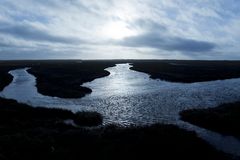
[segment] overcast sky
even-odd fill
[[[115,58],[119,59],[123,58],[152,59],[240,59],[240,0],[0,0],[0,59],[51,59],[56,58],[60,59],[64,58],[71,59],[111,59]]]

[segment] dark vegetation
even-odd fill
[[[181,112],[181,119],[183,120],[202,127],[211,130],[227,135],[231,135],[236,137],[240,139],[240,124],[239,126],[240,118],[240,102],[238,102],[234,103],[224,104],[220,106],[215,108],[203,109],[198,109],[188,110]]]
[[[79,98],[84,96],[89,93],[91,93],[91,89],[81,86],[84,82],[88,82],[101,77],[108,76],[110,73],[104,70],[105,68],[115,66],[114,62],[108,61],[51,61],[46,61],[44,62],[39,62],[39,65],[35,65],[28,71],[32,74],[37,78],[37,87],[39,92],[45,95],[54,96],[64,98]]]
[[[102,115],[96,112],[87,112],[83,111],[85,112],[78,112],[76,113],[76,117],[74,118],[74,122],[79,125],[86,126],[87,123],[87,126],[95,126],[103,123],[103,119]]]
[[[45,95],[64,98],[79,98],[91,93],[91,89],[79,85],[92,80],[109,75],[109,72],[103,70],[108,67],[112,67],[118,63],[132,63],[133,67],[130,69],[150,74],[151,78],[157,78],[169,81],[190,83],[193,82],[214,80],[240,77],[240,61],[199,61],[155,60],[83,60],[85,61],[77,60],[33,60],[29,61],[0,61],[0,90],[1,90],[12,81],[12,76],[6,73],[10,70],[18,68],[31,67],[28,71],[37,78],[37,84],[38,92]]]
[[[45,95],[54,96],[64,98],[79,98],[84,96],[89,93],[91,93],[91,89],[84,87],[79,86],[85,82],[93,81],[91,80],[109,75],[109,72],[103,70],[108,67],[113,67],[117,61],[107,61],[101,60],[103,61],[91,60],[87,61],[75,60],[25,60],[23,61],[0,61],[0,91],[11,82],[13,77],[7,73],[14,69],[28,67],[32,67],[27,71],[34,75],[37,79],[37,87],[39,92]]]
[[[86,126],[94,126],[102,123],[102,116],[94,112],[80,112],[75,114],[69,111],[59,109],[33,108],[23,104],[19,104],[15,101],[0,98],[0,159],[6,159],[10,160],[21,159],[29,160],[56,159],[60,160],[71,159],[147,159],[196,159],[194,160],[210,159],[214,160],[231,159],[222,153],[215,150],[204,141],[197,137],[195,133],[184,130],[172,125],[164,125],[158,124],[150,126],[121,128],[113,125],[96,127],[83,127]],[[99,61],[80,61],[76,60],[60,61],[0,61],[0,91],[12,81],[12,76],[6,73],[10,70],[25,67],[33,67],[28,71],[37,77],[37,86],[40,93],[47,95],[68,98],[79,98],[91,92],[91,90],[80,86],[81,84],[109,74],[104,68],[113,66],[117,63],[133,63],[132,69],[150,74],[152,78],[158,78],[170,81],[183,82],[192,82],[231,78],[240,77],[240,62],[236,61],[166,61],[149,61],[145,60],[141,61],[133,60]],[[231,108],[227,108],[223,107],[215,110],[186,111],[181,114],[184,120],[225,134],[229,134],[239,136],[238,128],[239,116],[239,106],[237,103]],[[73,120],[78,126],[67,125],[63,120]]]
[[[189,83],[196,82],[216,80],[223,79],[236,78],[240,77],[240,61],[191,61],[183,60],[179,61],[175,60],[161,60],[163,61],[158,60],[154,61],[155,60],[148,60],[150,61],[144,60],[146,61],[137,61],[133,62],[133,67],[131,67],[131,69],[136,71],[143,72],[149,74],[151,78],[156,79],[160,79],[168,81]]]
[[[13,79],[13,75],[12,77],[10,74],[7,73],[11,70],[17,69],[21,68],[30,67],[34,65],[38,64],[39,61],[15,61],[11,60],[13,61],[0,61],[0,90],[1,92],[4,88],[5,87],[11,83]]]
[[[72,112],[58,109],[34,108],[23,104],[19,104],[13,100],[7,100],[0,98],[0,159],[11,160],[19,159],[30,160],[44,160],[42,159],[60,160],[71,159],[69,160],[82,159],[140,159],[144,158],[149,159],[194,159],[196,160],[209,159],[215,160],[230,159],[227,155],[217,151],[210,146],[204,141],[197,137],[194,132],[186,131],[172,125],[163,125],[157,124],[152,126],[123,128],[111,125],[94,128],[76,127],[63,123],[63,120],[68,119],[73,119],[75,115]],[[82,114],[78,114],[78,116],[82,116]]]
[[[6,86],[10,84],[13,78],[9,73],[8,75],[8,71],[12,69],[9,68],[0,68],[0,76],[1,74],[0,83],[0,90],[1,92],[4,88]]]
[[[67,110],[61,109],[53,109],[55,108],[50,109],[41,107],[32,107],[24,104],[20,104],[18,103],[14,100],[9,100],[1,98],[0,99],[0,122],[3,126],[4,125],[10,129],[15,127],[18,129],[22,129],[26,127],[28,128],[31,127],[49,127],[51,128],[56,126],[57,125],[63,124],[63,121],[66,120],[72,119],[77,125],[86,126],[94,126],[101,125],[102,123],[103,117],[98,114],[99,113],[91,112],[78,113],[74,114],[73,112]],[[1,132],[4,132],[8,130],[5,130],[5,131],[1,130]]]
[[[8,74],[9,71],[17,68],[17,65],[14,65],[8,61],[0,61],[0,90],[1,92],[4,88],[6,86],[10,84],[13,78],[10,74]]]

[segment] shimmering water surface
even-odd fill
[[[200,128],[179,120],[179,112],[186,109],[199,108],[215,107],[220,104],[225,103],[232,102],[240,100],[240,78],[187,84],[181,83],[175,83],[159,80],[150,79],[147,74],[129,70],[130,64],[119,64],[114,67],[112,67],[105,69],[111,73],[109,76],[103,78],[95,79],[94,81],[83,84],[83,85],[92,89],[92,93],[80,99],[65,99],[54,97],[45,96],[38,93],[36,86],[36,78],[27,72],[27,68],[10,71],[10,74],[14,76],[13,82],[3,90],[0,94],[1,97],[10,98],[34,106],[38,106],[69,109],[75,112],[78,111],[96,111],[104,115],[104,123],[115,123],[123,125],[135,124],[140,125],[151,124],[156,122],[175,124],[183,128],[196,131],[198,135],[206,140],[220,150],[240,156],[240,145],[239,141],[232,137],[225,137],[213,132]]]

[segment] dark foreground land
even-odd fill
[[[215,150],[204,141],[197,137],[195,133],[183,130],[173,125],[165,125],[157,124],[152,126],[123,128],[111,125],[91,128],[81,127],[81,124],[77,127],[63,123],[65,119],[75,119],[77,115],[83,122],[88,116],[82,114],[78,115],[68,111],[56,109],[34,108],[23,104],[19,104],[13,100],[7,100],[0,98],[0,159],[11,160],[20,159],[31,160],[33,159],[38,160],[48,159],[55,160],[63,160],[68,159],[72,160],[79,159],[140,159],[144,158],[149,159],[191,159],[200,160],[207,159],[216,160],[231,159],[222,153]],[[90,122],[86,121],[85,125]],[[89,117],[94,117],[95,114]]]
[[[240,102],[235,102],[237,103],[224,104],[216,108],[204,109],[198,109],[183,111],[181,114],[182,120],[186,121],[199,126],[221,133],[225,135],[231,135],[236,137],[240,140],[240,124],[239,126],[240,118]]]

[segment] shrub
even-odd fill
[[[96,112],[77,112],[75,115],[74,121],[77,125],[84,126],[94,126],[101,125],[103,121],[103,119],[102,115]]]

